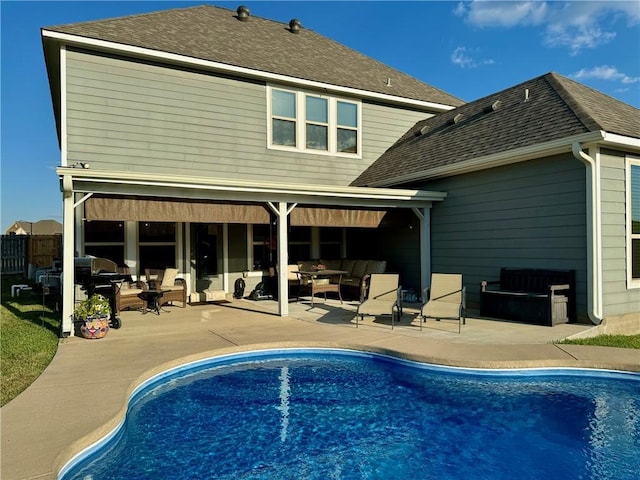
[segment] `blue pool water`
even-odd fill
[[[640,374],[563,369],[511,371],[484,371],[429,366],[378,355],[339,350],[306,350],[265,351],[219,358],[184,366],[148,381],[133,394],[125,422],[106,439],[76,457],[60,472],[63,480],[141,479],[292,479],[396,479],[637,479],[640,468]]]

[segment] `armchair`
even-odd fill
[[[186,281],[181,278],[176,278],[179,269],[173,268],[167,268],[163,270],[146,269],[145,272],[149,289],[157,289],[165,291],[160,301],[162,305],[175,301],[182,302],[182,308],[186,307],[187,298]]]
[[[113,283],[115,302],[115,314],[119,314],[122,310],[130,308],[140,309],[144,312],[147,307],[147,302],[138,295],[147,289],[145,282],[141,281],[133,282],[135,281],[124,281]]]

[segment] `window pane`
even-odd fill
[[[175,234],[175,222],[139,222],[139,242],[175,242],[176,235]],[[149,268],[155,268],[154,266]]]
[[[146,269],[163,269],[168,267],[173,268],[176,266],[176,260],[175,245],[161,245],[155,246],[153,245],[139,246],[139,256],[140,268],[139,270],[143,275]]]
[[[85,254],[101,258],[105,258],[110,260],[114,262],[119,265],[124,265],[124,245],[115,246],[117,245],[86,245],[85,248]]]
[[[632,239],[632,256],[631,263],[632,279],[640,279],[640,239]]]
[[[294,93],[277,90],[272,90],[272,114],[275,116],[279,116],[291,118],[296,118],[295,95]]]
[[[85,242],[99,242],[103,243],[120,242],[124,242],[124,226],[123,222],[113,221],[87,221],[85,224]]]
[[[316,97],[306,96],[306,120],[316,122],[327,123],[328,119],[328,104],[326,99]]]
[[[339,244],[342,240],[342,228],[329,227],[325,228],[320,228],[320,242],[329,242],[333,243],[338,242]]]
[[[295,122],[274,119],[272,132],[273,136],[273,144],[279,145],[290,146],[296,146],[295,126]]]
[[[288,240],[291,242],[311,242],[311,227],[305,226],[291,226],[288,235]]]
[[[640,234],[640,165],[630,165],[631,169],[631,210],[632,234]]]
[[[307,124],[306,133],[306,147],[312,149],[327,150],[327,133],[328,131],[326,126],[323,126],[311,124]]]
[[[339,125],[343,126],[347,126],[357,128],[357,106],[356,104],[341,102],[337,102],[338,114],[337,120]]]
[[[357,131],[353,130],[338,129],[338,140],[337,150],[340,152],[357,153]]]

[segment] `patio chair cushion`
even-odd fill
[[[178,273],[178,268],[166,268],[163,275],[162,280],[161,287],[164,288],[173,287],[175,284],[175,280]]]

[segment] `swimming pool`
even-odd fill
[[[150,379],[133,392],[125,422],[110,435],[72,459],[59,473],[62,480],[147,479],[498,479],[636,479],[640,466],[640,374],[567,369],[503,370],[471,370],[420,364],[371,353],[329,349],[269,350],[214,358],[185,365]]]

